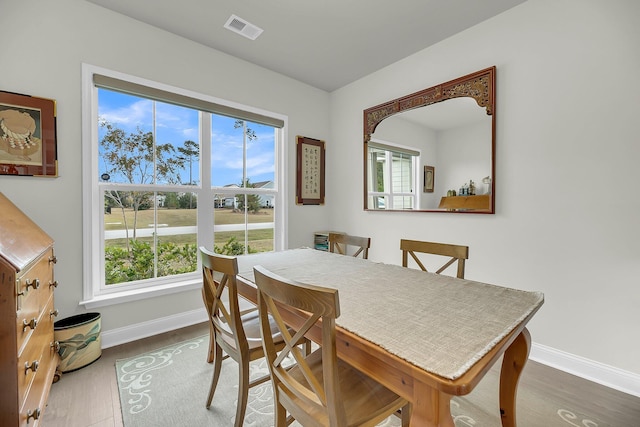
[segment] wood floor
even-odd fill
[[[46,427],[104,427],[123,426],[114,366],[116,360],[132,356],[208,333],[208,325],[204,323],[103,350],[101,358],[92,364],[77,371],[64,374],[58,383],[53,384],[47,408],[44,414],[42,425]],[[629,427],[640,426],[640,399],[599,385],[529,360],[523,375],[519,387],[537,389],[551,396],[556,396],[572,403],[572,407],[589,414],[601,420],[616,420],[597,427]],[[584,425],[578,420],[574,423],[566,423],[567,427]]]

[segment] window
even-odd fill
[[[84,204],[85,266],[84,302],[88,307],[164,293],[200,286],[198,246],[213,248],[215,252],[231,255],[278,250],[284,247],[284,221],[283,172],[277,168],[282,164],[285,118],[248,108],[244,109],[219,100],[86,65],[83,69],[84,94],[83,123],[86,136],[83,141]]]
[[[374,209],[414,209],[417,204],[417,178],[416,173],[419,160],[419,153],[413,150],[393,146],[379,142],[370,141],[368,145],[368,187],[371,191],[368,194],[369,201],[368,206]]]

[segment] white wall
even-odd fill
[[[528,290],[544,291],[546,302],[529,326],[536,344],[640,375],[640,276],[640,197],[636,197],[640,181],[638,127],[640,108],[640,85],[635,84],[640,73],[640,2],[633,0],[530,0],[509,11],[332,93],[331,102],[331,139],[334,149],[328,151],[328,193],[331,198],[331,228],[372,237],[370,259],[400,264],[399,238],[410,238],[470,245],[470,256],[466,272],[467,278]],[[362,110],[375,105],[493,65],[497,65],[497,132],[496,215],[468,215],[437,213],[364,212],[362,208]]]
[[[472,180],[475,184],[476,194],[483,194],[486,186],[483,186],[482,179],[487,176],[491,176],[491,119],[484,122],[438,132],[438,169],[436,169],[435,193],[439,201],[441,196],[445,196],[448,190],[459,191],[460,187]]]
[[[81,63],[87,63],[285,115],[289,117],[288,144],[288,170],[295,170],[295,136],[299,135],[328,140],[329,119],[328,112],[329,94],[272,72],[122,16],[82,0],[2,0],[0,11],[0,38],[3,42],[0,58],[0,90],[56,99],[57,103],[59,177],[54,179],[0,176],[0,190],[54,238],[58,261],[55,274],[60,284],[55,296],[60,319],[86,310],[78,304],[82,297],[82,262],[81,121]],[[192,291],[179,294],[101,308],[103,334],[138,324],[203,309],[200,291]],[[326,229],[328,222],[327,207],[302,208],[294,205],[295,174],[289,174],[288,181],[291,189],[288,196],[293,206],[289,209],[290,246],[311,245],[313,229]]]

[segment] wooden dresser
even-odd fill
[[[58,345],[54,340],[54,318],[57,314],[54,305],[54,290],[57,285],[54,278],[54,265],[56,261],[53,248],[53,240],[0,192],[0,422],[0,426],[39,426],[59,360]]]

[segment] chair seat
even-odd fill
[[[389,408],[399,407],[405,404],[405,400],[365,374],[352,367],[338,358],[338,373],[340,392],[345,407],[350,409],[346,411],[347,419],[347,426],[359,426],[372,419],[372,415],[378,413],[385,418],[384,414],[389,412]],[[306,358],[313,374],[321,384],[323,370],[321,349],[317,349]],[[328,418],[325,412],[308,413],[322,425],[328,425]],[[293,366],[288,373],[298,381],[306,382],[302,373],[298,366]],[[298,408],[308,406],[292,395],[283,393],[282,399],[290,400]],[[304,419],[302,414],[293,414],[295,419]]]
[[[260,320],[258,311],[253,311],[241,316],[241,319],[250,351],[256,349],[262,349],[262,339],[260,329]],[[236,348],[236,344],[235,340],[232,336],[222,335],[222,339],[232,348]],[[278,343],[282,341],[281,333],[279,332],[273,335],[275,343]],[[277,324],[270,316],[270,323],[272,327],[272,330],[277,330]],[[230,332],[230,329],[226,323],[222,323],[226,330]]]

